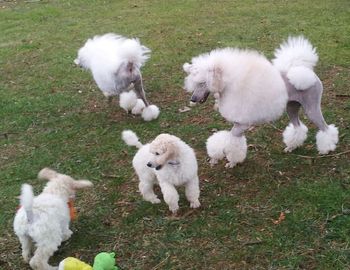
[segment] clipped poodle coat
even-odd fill
[[[290,151],[301,145],[306,138],[307,128],[301,122],[298,115],[299,108],[302,107],[309,118],[319,129],[316,139],[319,153],[324,154],[334,150],[338,141],[338,129],[333,125],[327,125],[323,118],[321,110],[322,84],[313,69],[318,59],[316,52],[309,41],[302,37],[291,37],[276,50],[273,64],[261,54],[255,51],[233,48],[217,49],[193,58],[191,63],[184,63],[183,68],[187,74],[184,87],[187,91],[192,93],[191,102],[204,103],[212,92],[216,100],[216,106],[223,117],[234,125],[231,131],[235,141],[231,145],[233,152],[239,153],[233,163],[241,162],[241,150],[246,148],[246,141],[239,139],[250,126],[268,122],[278,119],[286,109],[291,122],[283,134],[283,139],[287,147],[284,151]]]
[[[74,62],[80,66],[91,71],[93,77],[97,85],[104,95],[110,99],[114,96],[116,96],[133,89],[138,97],[132,99],[128,98],[120,103],[122,108],[129,107],[133,108],[136,104],[131,104],[139,98],[143,103],[138,102],[138,107],[134,109],[135,114],[141,114],[145,121],[149,121],[157,118],[159,114],[159,109],[154,105],[149,106],[145,93],[142,79],[141,68],[149,58],[151,50],[142,45],[137,38],[130,39],[111,33],[100,35],[87,40],[83,47],[79,49],[78,56]]]

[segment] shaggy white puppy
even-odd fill
[[[287,147],[284,151],[290,151],[301,145],[306,137],[307,128],[301,123],[298,114],[299,107],[303,107],[306,114],[309,118],[320,130],[316,137],[318,150],[321,155],[334,150],[338,139],[338,129],[333,125],[327,125],[322,116],[321,109],[322,84],[312,69],[316,64],[318,57],[312,45],[303,37],[288,38],[275,53],[276,58],[271,62],[262,55],[255,51],[232,48],[219,49],[194,57],[191,64],[185,63],[182,67],[187,74],[184,87],[188,92],[192,92],[191,102],[204,103],[211,92],[214,96],[216,101],[215,106],[223,117],[234,125],[231,132],[234,137],[244,137],[244,133],[250,126],[265,123],[278,119],[286,108],[291,121],[283,135]],[[245,139],[236,138],[237,149],[233,151],[240,154],[245,148]]]
[[[225,167],[233,168],[237,164],[243,162],[246,157],[247,147],[246,138],[243,136],[237,137],[232,135],[231,131],[218,131],[208,138],[206,143],[207,153],[210,158],[210,163],[212,166],[218,163],[219,160],[226,158],[228,162]]]
[[[70,212],[68,202],[73,199],[77,190],[90,187],[94,184],[87,180],[75,180],[68,175],[60,174],[53,170],[45,168],[38,173],[38,178],[49,180],[46,186],[41,194],[35,197],[31,186],[27,184],[23,184],[20,199],[21,205],[14,219],[14,230],[20,241],[22,248],[22,255],[25,262],[29,262],[32,269],[42,270],[57,269],[48,264],[48,260],[58,248],[62,241],[68,240],[73,232],[69,229],[70,217]],[[33,258],[32,253],[34,243],[36,248]]]
[[[165,201],[168,205],[171,212],[175,213],[179,208],[178,204],[179,196],[175,187],[184,185],[186,197],[190,203],[190,207],[195,208],[200,207],[199,196],[200,192],[199,185],[199,181],[197,172],[198,168],[195,153],[191,147],[175,136],[167,134],[159,134],[150,144],[142,145],[135,133],[129,130],[122,131],[122,137],[126,144],[132,146],[139,148],[133,159],[133,166],[139,178],[139,190],[145,200],[154,203],[160,203],[153,189],[154,183],[160,186]]]
[[[150,53],[149,49],[141,44],[138,39],[130,39],[111,33],[100,36],[96,36],[88,40],[83,47],[78,50],[78,57],[73,61],[78,65],[86,69],[90,70],[96,83],[101,91],[109,100],[113,97],[134,88],[136,94],[143,102],[145,106],[149,106],[143,86],[141,71],[140,70],[149,57]],[[150,118],[154,119],[159,116],[155,114]],[[124,100],[120,105],[129,103]],[[151,108],[149,111],[154,112]],[[126,106],[121,107],[125,109]]]

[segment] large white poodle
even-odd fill
[[[134,89],[141,102],[143,103],[141,110],[142,117],[147,121],[158,118],[159,110],[157,106],[149,104],[146,98],[142,80],[142,76],[140,70],[149,57],[150,51],[147,47],[141,45],[138,39],[130,39],[111,33],[100,35],[87,40],[85,44],[78,52],[78,57],[73,61],[78,65],[86,69],[90,70],[97,85],[104,95],[111,101],[112,97]],[[136,105],[136,97],[134,100],[122,101],[120,105],[125,104],[124,106],[133,106],[132,104]]]
[[[87,180],[75,180],[68,175],[60,174],[53,170],[44,167],[38,174],[38,178],[49,180],[46,186],[41,194],[35,197],[31,186],[27,184],[23,184],[20,199],[21,205],[14,219],[14,230],[20,241],[22,248],[22,255],[25,262],[29,262],[32,269],[39,270],[57,269],[48,264],[49,259],[58,248],[62,241],[68,240],[73,232],[69,229],[70,217],[70,210],[68,204],[70,200],[74,199],[76,191],[84,188],[91,187],[92,183]],[[31,256],[35,244],[36,249],[32,258]]]
[[[184,185],[186,197],[190,203],[190,207],[195,208],[200,206],[199,198],[200,192],[199,185],[199,181],[197,173],[198,168],[195,153],[192,148],[176,136],[165,134],[159,134],[150,144],[142,145],[135,133],[129,130],[122,131],[122,137],[126,144],[139,148],[132,161],[135,171],[139,178],[139,190],[145,200],[155,204],[160,202],[153,189],[154,183],[160,186],[165,202],[169,205],[169,210],[175,213],[179,208],[178,204],[179,196],[175,187]]]
[[[319,154],[326,154],[330,151],[335,150],[338,139],[338,129],[333,125],[327,125],[322,115],[321,110],[322,83],[312,69],[319,59],[315,49],[305,37],[291,37],[275,51],[275,59],[271,62],[262,55],[255,51],[232,48],[217,49],[192,59],[192,64],[185,63],[183,69],[188,74],[185,80],[185,89],[192,94],[191,101],[202,103],[206,101],[210,93],[214,95],[218,109],[222,116],[234,125],[231,131],[232,136],[231,143],[231,151],[238,154],[229,160],[231,165],[242,161],[242,151],[245,159],[247,149],[246,140],[242,139],[245,131],[251,126],[279,119],[286,107],[290,122],[283,134],[283,140],[286,145],[285,152],[291,151],[302,145],[306,138],[307,128],[300,120],[298,116],[298,110],[302,106],[307,116],[319,129],[316,138]],[[211,139],[212,144],[215,139]]]

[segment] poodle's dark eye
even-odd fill
[[[156,151],[155,155],[159,155],[158,151],[157,153]]]

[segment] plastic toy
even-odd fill
[[[60,262],[59,267],[58,265],[58,270],[119,270],[119,269],[115,264],[115,254],[114,252],[110,253],[105,252],[101,252],[95,256],[94,263],[92,267],[89,265],[83,262],[78,259],[71,257],[69,257]]]

